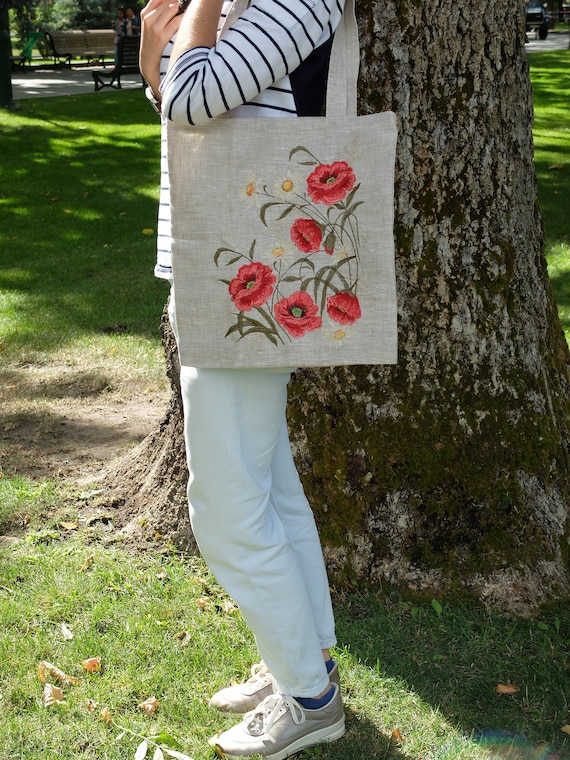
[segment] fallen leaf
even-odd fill
[[[142,760],[146,757],[149,745],[146,740],[142,741],[137,748],[135,755],[135,760]]]
[[[88,526],[92,526],[95,522],[102,522],[105,524],[112,523],[114,519],[114,516],[110,514],[99,514],[97,515],[93,515],[86,518],[86,522]],[[98,490],[90,491],[85,494],[85,498],[87,499],[94,495],[104,492],[100,489]]]
[[[217,756],[223,759],[226,757],[221,748],[218,744],[213,744],[213,748]]]
[[[155,714],[159,706],[159,702],[157,698],[153,696],[138,705],[138,708],[148,716],[151,717]]]
[[[165,748],[164,751],[170,756],[178,759],[179,760],[192,760],[192,758],[185,754],[181,752],[179,752],[175,750]]]
[[[69,676],[56,666],[46,661],[41,661],[38,667],[38,678],[42,684],[46,684],[46,672],[53,678],[62,683],[69,685],[76,685],[81,683],[81,679]]]
[[[63,636],[66,640],[73,640],[74,636],[74,635],[70,628],[64,623],[62,623],[60,628]]]
[[[95,561],[95,559],[93,555],[89,555],[91,556],[87,557],[78,572],[84,572],[91,568],[93,565]]]
[[[231,614],[237,611],[237,606],[230,600],[226,600],[224,603],[224,610],[226,614]]]
[[[142,231],[144,235],[153,235],[154,233],[154,229],[152,228],[146,228],[142,230]]]
[[[570,725],[566,724],[568,725],[564,725],[561,729],[563,732],[570,735]]]
[[[503,695],[512,695],[517,693],[521,690],[516,685],[512,684],[503,684],[499,683],[495,689],[495,693]]]
[[[172,736],[165,731],[161,731],[160,733],[152,735],[147,739],[156,745],[160,745],[163,751],[167,751],[174,750],[182,749],[182,745]]]
[[[199,597],[196,601],[198,607],[204,611],[206,610],[208,605],[208,601],[207,599],[203,597]]]
[[[62,689],[58,687],[48,683],[46,683],[42,695],[42,702],[45,707],[48,707],[54,705],[64,704],[63,693]]]
[[[78,524],[77,520],[72,522],[64,522],[60,523],[61,527],[65,529],[66,530],[70,531],[74,530],[78,528]]]
[[[95,712],[98,708],[98,703],[94,700],[90,698],[87,701],[87,710],[90,714],[91,713]]]
[[[82,666],[85,671],[92,673],[101,672],[101,656],[89,658],[82,662]]]
[[[405,742],[405,737],[403,737],[400,731],[397,728],[392,731],[392,739],[398,743],[399,744],[403,744],[401,743]]]
[[[563,164],[559,164],[555,163],[548,166],[549,170],[561,170],[564,168]]]
[[[112,718],[110,713],[108,707],[106,707],[101,711],[100,716],[106,723],[112,723]]]

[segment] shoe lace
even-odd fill
[[[253,710],[244,716],[244,722],[248,731],[251,735],[258,736],[269,732],[274,723],[281,714],[282,709],[289,710],[293,722],[298,725],[305,721],[305,715],[303,709],[296,700],[292,697],[280,694],[274,694],[267,697]]]
[[[255,683],[265,678],[269,675],[269,670],[263,660],[251,667],[251,676],[246,683]]]

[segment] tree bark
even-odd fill
[[[505,0],[385,0],[381,3],[364,0],[358,5],[362,58],[359,107],[362,113],[393,109],[399,118],[395,229],[399,306],[399,363],[393,367],[354,367],[297,371],[290,393],[289,421],[296,460],[321,531],[330,576],[378,584],[386,581],[422,594],[469,594],[505,611],[525,615],[547,600],[570,595],[570,556],[569,355],[547,275],[533,161],[531,84],[525,53],[524,8]],[[192,545],[189,525],[174,527],[185,510],[182,485],[184,474],[179,405],[172,401],[168,421],[143,444],[136,461],[152,494],[152,521],[182,546]],[[163,508],[173,491],[182,501],[165,520]],[[128,493],[121,498],[139,512],[141,488],[132,500]],[[175,466],[165,469],[175,451]]]

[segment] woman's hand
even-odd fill
[[[160,82],[160,63],[163,51],[168,42],[177,31],[183,17],[178,15],[179,5],[177,0],[150,0],[141,12],[141,33],[140,66],[142,75],[152,90],[156,98],[160,98],[159,90]]]

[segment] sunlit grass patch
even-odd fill
[[[535,163],[538,181],[540,206],[545,228],[545,249],[550,277],[558,306],[559,314],[567,339],[570,345],[570,215],[568,211],[568,199],[570,195],[570,121],[568,115],[568,105],[570,97],[570,50],[544,53],[530,53],[529,59],[534,98],[534,124],[533,131],[535,150]]]

